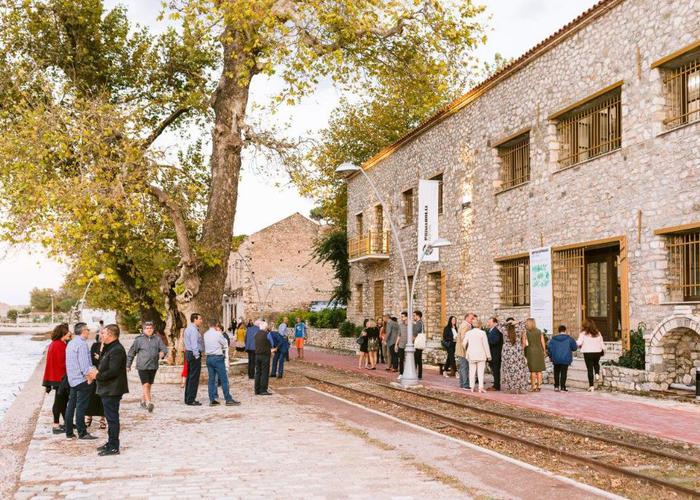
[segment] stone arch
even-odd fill
[[[692,316],[676,315],[665,319],[657,326],[652,335],[649,344],[649,352],[647,356],[649,376],[651,384],[658,384],[658,389],[666,390],[671,383],[680,383],[689,384],[694,380],[695,368],[700,368],[700,318]]]

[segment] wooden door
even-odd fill
[[[382,317],[384,312],[384,280],[378,280],[374,282],[374,319]]]
[[[601,249],[586,251],[585,260],[585,308],[586,316],[595,323],[606,341],[614,341],[620,339],[620,286],[618,275],[619,247],[610,247]]]

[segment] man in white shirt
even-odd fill
[[[210,402],[210,406],[215,406],[220,405],[218,400],[217,377],[221,382],[223,393],[227,406],[236,406],[241,404],[233,399],[229,391],[229,382],[224,357],[224,351],[228,348],[228,344],[223,335],[223,329],[217,319],[211,319],[209,322],[209,328],[205,333],[203,337],[206,356],[206,363],[208,371],[208,390]]]

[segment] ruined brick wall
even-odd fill
[[[530,308],[501,308],[499,299],[500,283],[496,258],[522,253],[541,246],[562,246],[618,236],[626,237],[628,249],[630,327],[645,321],[649,332],[673,311],[665,286],[667,263],[663,237],[653,234],[655,229],[700,221],[700,126],[698,122],[670,131],[663,130],[664,99],[660,69],[651,69],[651,63],[700,39],[700,2],[625,0],[583,27],[477,98],[474,102],[421,134],[366,171],[387,198],[392,216],[401,223],[401,192],[442,172],[444,179],[444,213],[439,216],[440,236],[451,240],[455,245],[440,250],[440,262],[424,265],[416,284],[416,308],[426,310],[427,273],[445,271],[447,283],[447,317],[473,310],[485,318],[489,315],[528,317]],[[557,163],[558,147],[555,122],[547,117],[619,81],[624,81],[621,92],[622,148],[561,171]],[[363,299],[364,317],[373,309],[372,283],[384,279],[384,309],[396,313],[405,307],[402,272],[393,240],[390,260],[376,264],[351,266],[351,287],[363,283],[363,297],[353,296],[348,308],[350,319],[360,323],[355,302]],[[522,129],[530,129],[531,181],[498,194],[499,172],[495,144]],[[356,234],[355,214],[364,213],[364,228],[373,227],[376,200],[364,178],[358,174],[349,180],[348,235]],[[409,271],[416,267],[416,222],[399,227],[399,237],[405,250]],[[700,313],[700,304],[691,304],[691,315]],[[471,196],[471,204],[463,209],[464,196]]]
[[[231,253],[227,283],[227,293],[233,295],[237,304],[236,312],[239,317],[254,318],[264,312],[267,317],[275,313],[301,308],[306,309],[312,301],[329,301],[334,286],[331,266],[318,264],[312,255],[314,242],[324,228],[318,224],[297,213],[249,236],[240,246],[238,252]],[[257,282],[264,308],[260,306],[253,279]],[[246,259],[248,266],[244,265],[242,258]]]

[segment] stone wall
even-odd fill
[[[314,242],[321,234],[323,226],[297,213],[249,236],[230,257],[226,285],[228,300],[230,304],[230,318],[225,318],[229,324],[231,318],[253,318],[261,314],[263,308],[266,315],[297,309],[306,309],[312,301],[328,301],[334,287],[331,265],[319,264],[312,255]],[[257,283],[260,299],[264,304],[264,308],[259,305],[254,279]]]
[[[667,259],[663,237],[654,233],[656,229],[700,221],[700,121],[671,131],[664,131],[664,100],[661,71],[650,64],[700,39],[700,3],[626,0],[609,4],[591,23],[586,23],[459,110],[407,142],[366,170],[390,205],[383,216],[402,221],[402,191],[417,188],[418,180],[444,175],[444,211],[439,217],[439,235],[453,242],[453,246],[440,249],[440,262],[425,264],[416,282],[416,308],[436,315],[428,303],[429,273],[443,272],[446,277],[446,315],[460,316],[471,310],[485,318],[492,314],[522,319],[529,316],[529,308],[501,307],[499,265],[494,259],[524,253],[541,246],[579,245],[608,238],[623,238],[627,251],[629,301],[629,326],[644,322],[651,332],[675,307],[666,289]],[[548,117],[621,80],[621,148],[567,169],[559,169],[556,121]],[[401,268],[394,244],[389,260],[374,264],[352,264],[351,284],[363,284],[363,297],[352,297],[348,309],[349,321],[362,322],[354,302],[363,301],[364,316],[373,311],[373,282],[384,279],[384,309],[395,314],[405,307]],[[497,145],[506,137],[529,129],[531,177],[528,183],[500,192]],[[357,232],[355,214],[364,213],[364,227],[374,227],[376,200],[362,175],[348,180],[348,232],[351,237]],[[416,266],[416,221],[398,228],[409,270]],[[689,303],[690,315],[700,315],[700,303]],[[435,318],[425,317],[425,325],[435,325]]]
[[[602,386],[608,388],[629,391],[647,391],[650,389],[660,390],[655,385],[647,383],[647,373],[643,370],[638,370],[634,369],[608,365],[601,366]]]

